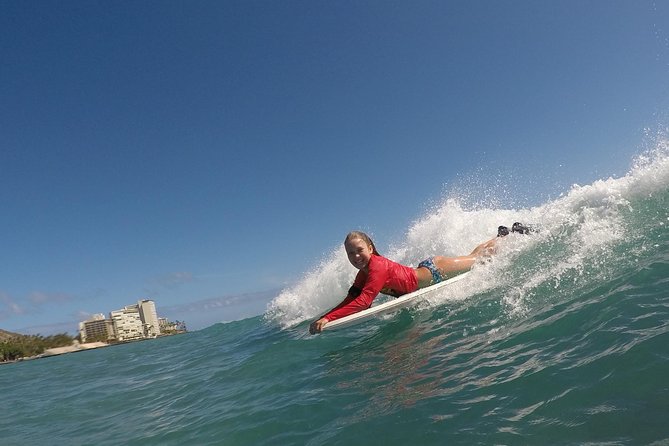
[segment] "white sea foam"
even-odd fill
[[[540,231],[532,237],[516,236],[506,237],[500,241],[498,253],[492,261],[475,267],[471,278],[428,297],[423,305],[439,306],[447,302],[463,300],[492,288],[499,289],[500,299],[513,313],[526,310],[526,301],[539,286],[560,287],[564,280],[577,281],[587,268],[598,262],[604,262],[611,250],[624,236],[627,229],[623,214],[630,211],[630,201],[666,191],[669,187],[669,141],[662,139],[653,149],[636,158],[628,174],[619,178],[600,179],[586,186],[575,185],[566,193],[539,206],[525,209],[502,209],[478,206],[468,207],[457,197],[448,198],[439,206],[429,211],[409,227],[404,240],[391,246],[384,254],[389,258],[407,265],[416,265],[420,260],[435,255],[457,256],[467,254],[478,244],[493,237],[500,224],[509,225],[515,221],[529,222],[540,227]],[[318,316],[341,301],[357,272],[349,263],[341,246],[337,246],[321,263],[317,265],[295,285],[286,289],[267,306],[266,319],[283,327],[288,327]],[[506,273],[520,257],[525,263],[531,254],[536,259],[524,265],[528,273],[522,278]]]

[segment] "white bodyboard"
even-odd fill
[[[368,319],[396,310],[406,307],[414,303],[420,298],[426,295],[467,277],[471,272],[466,272],[434,285],[417,290],[413,292],[353,314],[344,317],[327,323],[322,329],[325,330],[337,329],[360,323]]]

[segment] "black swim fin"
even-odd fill
[[[523,224],[519,222],[515,222],[512,226],[511,232],[523,234],[529,234],[534,231],[533,230],[530,226],[526,225]]]
[[[510,231],[507,226],[499,226],[497,236],[500,237],[506,236],[510,233],[529,234],[536,230],[531,226],[523,224],[519,222],[515,222],[512,226]]]

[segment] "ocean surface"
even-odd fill
[[[498,254],[490,261],[476,266],[469,278],[431,296],[411,308],[344,330],[307,335],[309,321],[340,301],[355,273],[339,245],[299,282],[273,299],[264,315],[173,337],[0,366],[0,444],[5,445],[447,445],[669,445],[669,152],[666,143],[638,158],[625,177],[601,179],[589,185],[575,185],[559,197],[532,208],[505,209],[470,203],[453,195],[408,227],[405,238],[387,245],[384,255],[410,265],[432,254],[464,254],[496,232],[496,226],[521,221],[534,224],[538,231],[530,236],[511,235],[500,241]]]

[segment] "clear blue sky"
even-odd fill
[[[191,322],[192,328],[259,313],[272,291],[296,280],[337,245],[351,228],[372,230],[381,244],[402,235],[410,223],[463,178],[498,171],[504,182],[521,184],[522,195],[536,204],[572,185],[623,173],[644,143],[644,130],[666,127],[669,107],[669,3],[658,1],[260,1],[0,1],[0,329],[25,332],[75,331],[77,322],[89,313],[108,312],[149,296],[155,300],[160,314]]]

